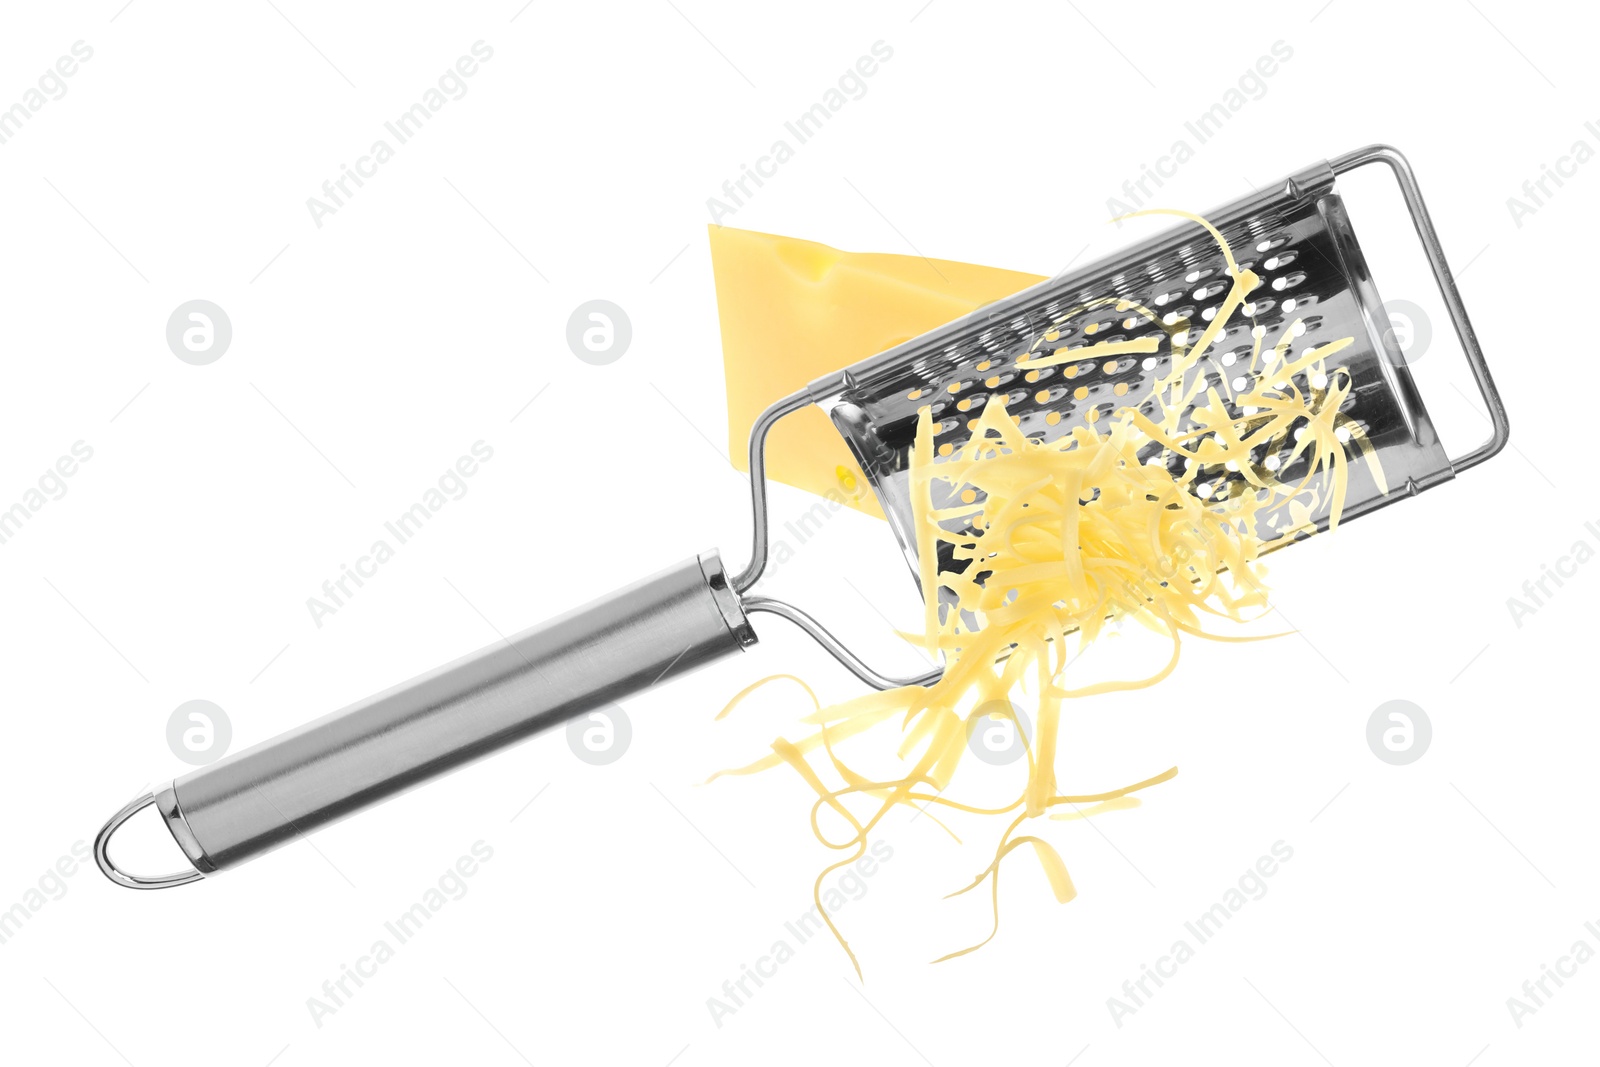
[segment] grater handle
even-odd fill
[[[1451,467],[1458,473],[1485,461],[1503,449],[1509,440],[1509,422],[1505,407],[1478,342],[1414,174],[1404,156],[1392,146],[1375,143],[1329,160],[1329,166],[1336,175],[1376,162],[1387,164],[1399,184],[1420,241],[1481,395],[1488,409],[1492,428],[1490,439],[1464,456],[1451,459]]]
[[[130,888],[165,888],[232,867],[311,831],[534,734],[755,643],[755,636],[716,552],[695,557],[562,616],[184,776],[128,805],[108,822],[95,841],[95,855],[107,877]],[[195,870],[153,878],[127,874],[112,863],[106,849],[111,836],[134,812],[153,803]]]

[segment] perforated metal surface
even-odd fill
[[[1147,397],[1155,381],[1169,370],[1174,345],[1197,340],[1230,288],[1223,257],[1214,240],[1200,226],[1185,223],[1120,255],[1045,282],[847,369],[823,403],[870,478],[914,570],[915,538],[911,536],[908,468],[918,409],[932,405],[941,457],[964,444],[983,405],[1001,396],[1028,436],[1045,441],[1107,419],[1118,409]],[[1341,411],[1358,423],[1377,453],[1390,487],[1385,497],[1360,462],[1350,464],[1344,518],[1354,517],[1453,475],[1393,337],[1386,337],[1387,320],[1328,167],[1319,163],[1262,192],[1204,214],[1229,242],[1241,267],[1254,270],[1264,281],[1189,375],[1203,374],[1225,397],[1247,392],[1271,367],[1249,366],[1257,330],[1265,350],[1296,318],[1304,323],[1290,354],[1345,337],[1356,339],[1330,362],[1347,369],[1354,385]],[[1032,352],[1147,336],[1160,341],[1156,354],[1025,370],[1016,365]],[[1217,501],[1247,489],[1242,475],[1218,467],[1198,471],[1194,490]],[[1299,482],[1309,461],[1304,457],[1276,471],[1280,480]],[[1274,442],[1279,461],[1286,458],[1293,442]],[[1296,383],[1306,392],[1316,391],[1303,374]],[[1326,525],[1326,502],[1312,516]],[[1273,465],[1262,446],[1255,461]],[[1280,537],[1274,529],[1261,529],[1264,540]],[[1233,407],[1242,422],[1250,413]]]

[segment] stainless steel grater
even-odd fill
[[[751,561],[731,576],[715,551],[705,553],[572,612],[182,777],[129,803],[106,823],[95,840],[95,857],[108,878],[130,888],[165,888],[219,872],[518,740],[755,643],[749,614],[780,614],[804,629],[865,683],[880,688],[934,682],[938,671],[905,680],[872,670],[800,607],[750,592],[765,570],[768,542],[763,443],[777,419],[814,403],[826,409],[864,469],[915,573],[917,541],[911,530],[909,459],[919,407],[931,406],[941,442],[959,448],[982,405],[1001,395],[1027,435],[1049,440],[1125,405],[1119,398],[1143,396],[1170,363],[1175,332],[1202,329],[1229,286],[1220,249],[1201,228],[1187,223],[1105,260],[1044,282],[822,379],[769,407],[751,428],[750,457],[754,529]],[[1351,518],[1440,483],[1496,454],[1509,439],[1507,419],[1409,166],[1395,148],[1374,145],[1300,170],[1270,188],[1205,214],[1231,244],[1239,263],[1263,277],[1248,314],[1215,341],[1195,372],[1214,377],[1219,390],[1239,392],[1249,383],[1253,326],[1272,336],[1295,319],[1303,320],[1307,345],[1350,335],[1356,340],[1337,357],[1355,383],[1343,409],[1375,449],[1391,487],[1384,495],[1361,464],[1351,464],[1344,515]],[[1395,175],[1493,424],[1490,440],[1457,459],[1445,454],[1400,351],[1336,186],[1336,176],[1369,163],[1384,163]],[[109,858],[109,841],[128,817],[154,804],[194,870],[153,877],[126,873]],[[1053,345],[1157,336],[1156,354],[1096,363],[1025,370],[1015,365],[1050,331]],[[1217,498],[1241,490],[1242,476],[1219,468],[1198,474]],[[1076,310],[1104,296],[1136,304],[1150,315],[1116,312],[1114,303]]]

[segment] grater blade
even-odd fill
[[[1251,390],[1262,367],[1240,366],[1240,354],[1250,355],[1257,327],[1273,342],[1297,318],[1306,327],[1288,352],[1291,361],[1310,347],[1349,337],[1352,342],[1328,363],[1349,373],[1352,387],[1340,409],[1374,452],[1389,488],[1384,494],[1362,462],[1348,462],[1343,520],[1363,514],[1435,485],[1498,454],[1509,441],[1509,421],[1450,270],[1415,176],[1404,156],[1390,145],[1373,144],[1304,168],[1271,187],[1206,213],[1241,263],[1266,281],[1250,295],[1251,309],[1216,340],[1186,378],[1201,374],[1224,396]],[[871,483],[916,579],[918,571],[909,484],[918,409],[930,405],[941,424],[936,443],[957,455],[983,405],[1000,395],[1026,435],[1048,442],[1143,399],[1170,368],[1178,329],[1202,330],[1228,290],[1224,257],[1209,233],[1189,223],[1144,241],[1125,252],[1044,282],[823,378],[770,405],[752,425],[749,448],[753,521],[750,563],[731,580],[747,611],[779,614],[806,631],[861,680],[880,689],[936,681],[939,669],[908,680],[875,672],[804,610],[751,591],[767,567],[769,540],[764,451],[767,434],[778,420],[815,402],[827,411]],[[1339,175],[1370,164],[1386,165],[1397,182],[1493,429],[1487,440],[1457,457],[1445,453],[1397,344],[1335,182]],[[1017,363],[1045,339],[1051,348],[1155,336],[1156,355],[1072,367],[1020,368]],[[1329,525],[1327,473],[1308,482],[1316,497],[1304,527],[1255,531],[1267,550]],[[1244,478],[1231,470],[1201,468],[1192,484],[1220,500],[1241,494]],[[1287,463],[1286,442],[1264,445],[1279,455],[1279,483],[1303,482],[1310,458]],[[950,545],[940,538],[940,572],[961,570]],[[1122,300],[1152,312],[1128,317],[1116,308]],[[1181,474],[1178,457],[1168,457],[1169,470]],[[1303,393],[1315,387],[1301,376],[1296,383]]]
[[[1087,424],[1105,426],[1113,412],[1145,397],[1171,366],[1174,344],[1197,339],[1231,286],[1223,256],[1211,234],[1188,222],[1117,255],[1045,282],[845,369],[817,400],[828,412],[868,476],[915,574],[917,541],[912,531],[909,468],[918,410],[931,405],[938,445],[960,452],[983,405],[1001,397],[1028,437],[1049,442]],[[1263,331],[1263,352],[1298,318],[1304,326],[1290,353],[1349,336],[1355,341],[1329,362],[1347,369],[1354,385],[1341,410],[1363,430],[1390,485],[1385,495],[1362,462],[1349,463],[1344,519],[1360,515],[1453,477],[1454,472],[1393,336],[1328,162],[1299,171],[1273,187],[1204,214],[1227,240],[1241,268],[1253,270],[1264,280],[1188,375],[1203,375],[1224,397],[1246,392],[1271,371],[1251,362],[1255,330]],[[1045,350],[1153,336],[1160,342],[1156,354],[1025,370],[1015,364],[1039,352],[1045,332],[1053,334]],[[1217,467],[1198,471],[1194,482],[1217,501],[1250,489],[1243,475]],[[1298,483],[1311,461],[1304,455],[1276,472],[1281,481]],[[1323,529],[1328,520],[1326,493],[1319,493],[1311,518]],[[1289,542],[1279,530],[1257,531],[1268,548]],[[941,569],[949,569],[951,545],[941,542]],[[1271,446],[1287,461],[1292,439]],[[1181,458],[1169,456],[1172,471],[1182,473]],[[1153,399],[1141,408],[1160,420]],[[1325,471],[1309,483],[1316,489],[1328,479]],[[1179,430],[1192,427],[1186,412]],[[1254,458],[1266,462],[1265,445]],[[1311,392],[1302,374],[1296,384]]]

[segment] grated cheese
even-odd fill
[[[780,677],[800,683],[814,704],[802,721],[815,730],[799,740],[776,739],[768,756],[720,774],[748,774],[785,764],[815,793],[811,829],[823,846],[849,855],[819,872],[813,891],[819,910],[860,975],[860,963],[820,901],[823,880],[866,853],[869,833],[899,804],[987,817],[1011,816],[986,867],[953,897],[989,884],[993,925],[982,942],[941,955],[936,963],[970,953],[995,938],[999,924],[999,879],[1004,859],[1028,844],[1058,902],[1078,895],[1060,852],[1039,835],[1017,832],[1030,820],[1074,821],[1139,805],[1137,793],[1174,777],[1177,767],[1120,789],[1086,795],[1062,794],[1055,772],[1065,702],[1155,684],[1173,673],[1185,636],[1226,641],[1261,640],[1259,636],[1212,633],[1206,625],[1249,623],[1269,611],[1260,557],[1266,538],[1307,536],[1323,503],[1333,530],[1343,509],[1348,471],[1347,443],[1364,458],[1381,490],[1388,492],[1381,469],[1359,426],[1339,411],[1352,388],[1349,373],[1328,361],[1354,342],[1348,337],[1290,354],[1305,325],[1296,318],[1261,353],[1267,332],[1257,325],[1246,376],[1219,394],[1202,367],[1217,336],[1241,310],[1253,318],[1247,295],[1261,284],[1210,222],[1185,212],[1150,210],[1135,215],[1174,214],[1204,226],[1223,253],[1231,285],[1194,342],[1187,320],[1162,321],[1172,352],[1171,364],[1146,396],[1049,442],[1028,438],[1000,395],[982,407],[965,445],[936,447],[931,408],[920,409],[909,467],[914,532],[924,606],[923,633],[902,635],[945,660],[942,678],[927,687],[908,686],[824,706],[805,682],[787,675],[764,679],[735,696],[717,717],[725,716],[752,691]],[[946,794],[966,746],[968,720],[977,713],[1016,718],[1008,709],[1018,695],[1037,707],[1023,782],[1013,803],[996,809],[969,804]],[[1146,676],[1073,685],[1068,666],[1109,627],[1123,621],[1135,622],[1171,645],[1165,663]],[[897,719],[902,774],[890,780],[871,779],[839,757],[835,745]],[[1015,365],[1027,369],[1157,352],[1160,337],[1058,348],[1059,330],[1051,329]],[[1155,323],[1156,313],[1110,296],[1073,308],[1057,324],[1105,304]],[[1293,485],[1277,477],[1304,456],[1308,471]],[[1202,468],[1236,472],[1240,481],[1200,481]],[[957,567],[938,570],[939,543],[947,545]],[[823,812],[849,829],[843,836],[824,829]],[[1176,475],[1161,457],[1183,460]],[[1138,410],[1150,400],[1155,418]]]

